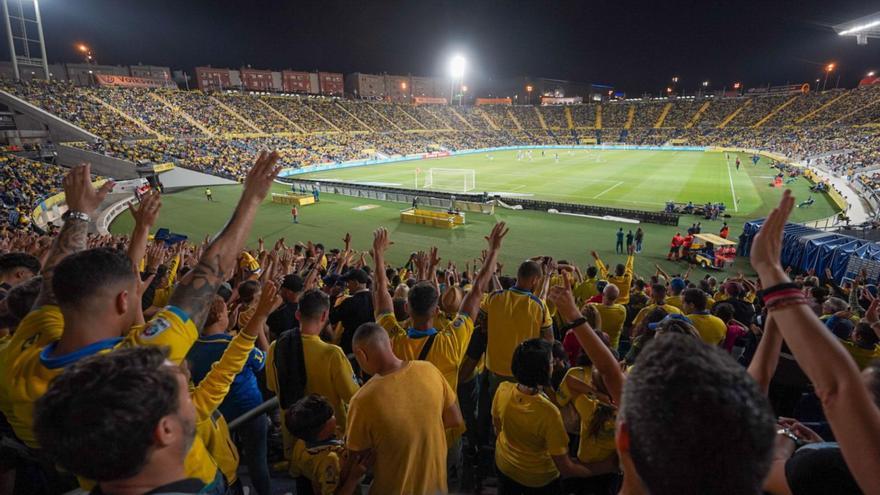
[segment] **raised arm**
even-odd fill
[[[373,295],[374,312],[376,316],[393,312],[393,301],[388,289],[388,282],[385,267],[385,252],[392,243],[390,240],[387,230],[383,227],[381,227],[374,232],[374,238],[372,251],[375,267],[374,273],[375,279],[375,286],[372,291]]]
[[[601,260],[596,251],[591,251],[591,256],[593,257],[596,266],[599,272],[600,277],[603,279],[607,278],[608,271],[606,266],[602,260]]]
[[[499,222],[493,228],[489,235],[485,237],[488,244],[488,251],[485,259],[475,279],[471,289],[465,297],[461,304],[460,313],[468,315],[474,322],[479,312],[482,296],[495,271],[498,255],[500,251],[503,239],[508,233],[505,222]]]
[[[91,182],[89,164],[73,167],[64,178],[63,183],[65,198],[68,208],[68,216],[50,248],[49,253],[41,270],[42,282],[40,292],[34,303],[34,307],[57,303],[52,288],[52,281],[55,268],[60,261],[72,254],[87,249],[87,231],[90,219],[114,185],[109,181],[96,190]]]
[[[145,254],[150,230],[155,223],[161,206],[161,201],[159,193],[151,190],[142,197],[139,205],[136,209],[133,204],[129,203],[129,210],[135,221],[135,225],[132,233],[128,250],[128,256],[136,272]]]
[[[822,401],[823,409],[839,443],[844,459],[858,484],[867,493],[875,492],[880,483],[880,411],[862,381],[857,368],[847,351],[827,329],[806,304],[788,304],[771,310],[781,333],[801,367],[814,385],[816,394]],[[751,256],[752,265],[759,275],[766,295],[773,292],[775,287],[791,282],[780,263],[783,229],[795,203],[790,191],[785,191],[779,205],[766,219],[752,245]]]
[[[774,375],[778,364],[783,341],[782,336],[778,329],[772,313],[768,313],[763,334],[747,371],[752,378],[757,382],[759,387],[764,395],[768,394],[770,382]]]
[[[611,351],[604,343],[588,323],[585,321],[572,329],[582,347],[603,377],[607,388],[614,403],[619,405],[621,400],[623,385],[625,378],[619,364]],[[569,277],[564,278],[564,285],[551,287],[549,295],[549,299],[556,305],[558,313],[566,322],[573,322],[582,318],[581,314],[576,305],[571,289]]]
[[[187,313],[198,329],[203,326],[214,295],[220,285],[235,269],[237,257],[251,228],[256,213],[281,168],[275,165],[279,157],[277,152],[261,152],[247,176],[240,199],[228,223],[215,239],[208,245],[198,263],[180,282],[172,294],[169,303]]]

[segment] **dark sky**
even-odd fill
[[[99,63],[167,65],[177,69],[209,64],[234,68],[247,64],[260,68],[403,73],[417,75],[446,75],[447,62],[453,51],[465,54],[469,67],[465,79],[527,75],[612,84],[632,95],[644,91],[659,92],[675,74],[686,91],[692,90],[705,78],[718,87],[740,80],[747,86],[813,81],[828,61],[839,62],[842,86],[853,86],[868,69],[880,69],[880,38],[858,47],[854,38],[836,36],[828,26],[880,10],[878,1],[783,0],[606,2],[592,1],[472,1],[198,0],[40,0],[50,61],[80,61],[73,45],[81,41],[91,46]]]

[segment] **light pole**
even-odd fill
[[[96,63],[90,48],[84,44],[78,44],[77,48],[83,55],[85,59],[86,64],[92,64]]]
[[[528,98],[527,99],[527,104],[531,104],[531,94],[534,88],[533,87],[530,83],[529,85],[527,85],[525,89],[526,89]]]
[[[462,104],[462,100],[465,92],[466,93],[468,91],[468,87],[466,85],[462,85],[461,88],[461,92],[459,100],[459,106],[463,105]]]
[[[450,61],[451,91],[451,97],[450,104],[454,96],[454,88],[457,86],[464,88],[463,83],[463,77],[466,65],[466,61],[464,57],[460,55],[454,55]],[[461,107],[463,94],[459,93],[459,104]]]
[[[825,68],[825,76],[824,78],[822,90],[825,91],[827,84],[828,77],[829,77],[831,72],[833,71],[835,67],[835,63],[829,63]]]

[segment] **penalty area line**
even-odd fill
[[[623,184],[624,182],[620,181],[622,182],[618,182],[594,196],[593,197],[592,199],[596,199],[609,192],[619,186]]]

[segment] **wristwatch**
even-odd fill
[[[71,219],[79,220],[84,222],[89,223],[91,219],[89,215],[85,213],[73,210],[69,210],[62,215],[62,217],[65,221]]]

